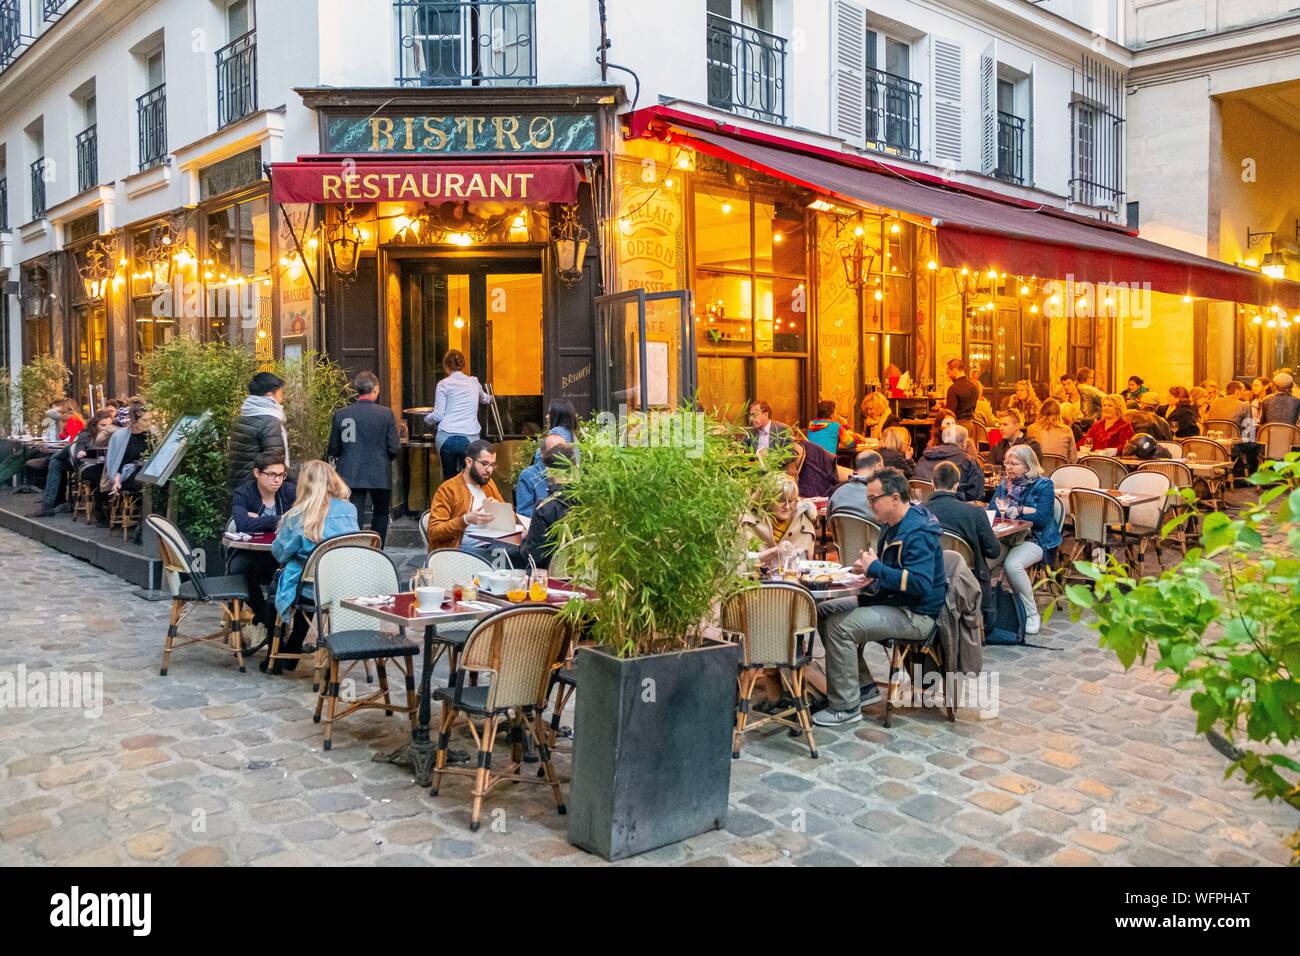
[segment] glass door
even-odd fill
[[[682,403],[693,405],[697,392],[695,345],[689,291],[681,290],[647,294],[641,289],[595,298],[599,326],[597,366],[597,406],[606,411],[670,410]]]

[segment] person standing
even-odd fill
[[[252,480],[236,488],[232,496],[231,519],[237,532],[250,535],[276,532],[284,515],[292,508],[296,495],[296,484],[290,480],[283,461],[276,453],[263,453],[255,460]],[[263,588],[270,584],[279,564],[271,552],[232,548],[227,567],[227,574],[244,576],[248,592],[247,606],[253,615],[251,625],[244,630],[254,644],[260,643],[266,635],[266,629],[274,624],[274,616],[268,613]]]
[[[391,463],[401,449],[396,420],[390,408],[378,402],[381,387],[377,377],[371,370],[357,373],[352,384],[358,396],[353,404],[334,411],[326,457],[333,459],[339,476],[352,489],[351,501],[357,510],[359,524],[363,518],[367,496],[372,506],[371,529],[380,535],[382,548],[389,525],[391,506]]]
[[[979,387],[966,375],[964,365],[960,359],[955,358],[949,360],[946,367],[946,373],[951,383],[947,391],[945,403],[946,407],[951,410],[957,422],[968,428],[974,416],[976,405],[980,395]]]
[[[279,376],[269,372],[260,372],[253,376],[248,387],[249,394],[242,404],[239,415],[232,427],[229,442],[229,461],[228,484],[230,491],[251,479],[255,458],[264,453],[278,453],[284,460],[286,468],[290,468],[289,449],[285,414],[282,407],[284,382]]]
[[[465,374],[467,363],[464,353],[453,348],[444,355],[442,364],[446,375],[436,386],[434,410],[425,417],[425,423],[438,425],[435,443],[441,462],[444,481],[451,480],[462,471],[466,450],[481,437],[481,429],[478,416],[478,406],[490,404],[492,398],[476,377]]]

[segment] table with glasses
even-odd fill
[[[270,552],[276,537],[275,532],[265,532],[251,535],[247,537],[233,536],[229,533],[223,536],[223,541],[226,546],[231,549],[261,552]]]

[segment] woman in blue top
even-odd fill
[[[292,507],[285,513],[272,546],[272,554],[282,565],[275,597],[277,611],[282,620],[293,604],[307,558],[321,541],[359,531],[356,508],[349,500],[350,490],[331,465],[315,459],[302,465],[297,486],[297,497]],[[299,609],[295,614],[291,635],[283,651],[292,654],[301,653],[310,621]],[[282,661],[276,660],[273,673],[282,669],[294,670],[297,660]],[[266,660],[260,666],[265,672]]]
[[[1003,564],[1004,574],[1027,611],[1026,634],[1037,634],[1041,623],[1027,569],[1047,558],[1053,559],[1062,537],[1054,513],[1055,489],[1051,479],[1042,475],[1041,468],[1036,456],[1028,445],[1013,445],[1007,452],[1004,460],[1005,476],[994,492],[994,505],[1002,517],[1018,517],[1032,523],[1027,538],[1009,549]],[[1005,514],[997,503],[1006,500]]]

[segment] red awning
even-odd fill
[[[1255,272],[1139,238],[1122,228],[1088,219],[1054,207],[1037,206],[1010,197],[1006,202],[945,187],[939,180],[856,157],[837,158],[830,151],[734,127],[723,133],[685,125],[673,116],[671,141],[839,198],[932,219],[937,232],[940,265],[1002,270],[1020,275],[1108,284],[1125,283],[1167,293],[1300,309],[1300,283],[1273,279]],[[633,124],[633,129],[646,128],[644,121]]]
[[[541,202],[575,203],[583,169],[575,162],[471,162],[438,160],[387,162],[335,159],[328,161],[305,161],[271,164],[272,200],[279,203],[417,202],[476,201]]]

